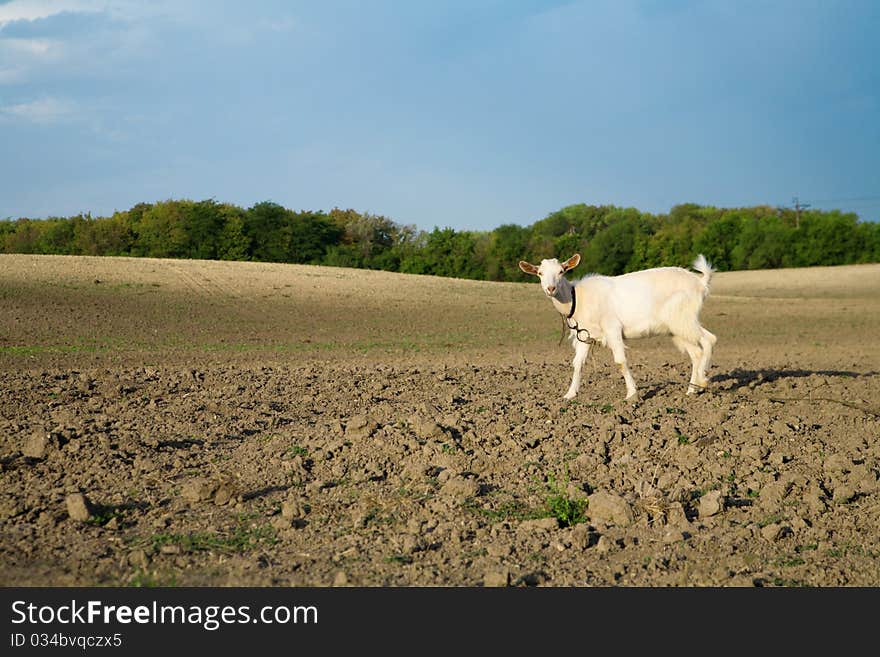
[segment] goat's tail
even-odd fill
[[[692,265],[693,269],[694,269],[702,274],[701,280],[706,294],[709,292],[709,286],[714,270],[703,254],[699,254]]]

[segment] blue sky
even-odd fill
[[[728,207],[763,204],[789,206],[795,196],[817,208],[839,208],[871,221],[880,217],[880,1],[623,0],[564,2],[529,0],[266,1],[114,0],[0,0],[0,218],[66,216],[84,211],[100,217],[136,204],[173,198],[214,199],[247,207],[267,199],[293,209],[353,208],[424,228],[489,230],[505,223],[527,225],[570,203],[611,204],[662,214],[683,201]]]

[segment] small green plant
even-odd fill
[[[106,507],[108,508],[102,508],[96,511],[86,522],[88,524],[99,526],[107,525],[110,521],[116,518],[121,520],[123,516],[122,512],[114,508]]]
[[[210,551],[224,553],[243,553],[262,545],[271,546],[278,542],[274,528],[268,525],[248,525],[248,518],[243,515],[238,518],[238,524],[231,532],[221,533],[197,532],[184,534],[166,533],[160,533],[147,538],[136,541],[135,545],[149,545],[154,551],[158,551],[165,545],[178,545],[182,551],[189,552]]]
[[[393,525],[395,521],[395,517],[393,514],[383,515],[378,508],[371,508],[364,518],[364,525],[372,524],[373,525]]]
[[[549,516],[554,517],[558,520],[561,526],[566,527],[581,523],[586,521],[585,511],[587,504],[587,499],[574,499],[561,495],[553,494],[548,496],[545,502],[548,510]]]
[[[545,499],[545,508],[547,517],[555,517],[562,527],[568,527],[586,521],[585,510],[588,504],[586,499],[577,499],[569,497],[566,490],[568,481],[567,470],[562,484],[558,483],[553,475],[548,476],[548,493]]]
[[[779,587],[806,587],[806,584],[797,580],[790,579],[779,577],[775,577],[772,581],[773,585]]]
[[[683,415],[687,412],[685,410],[680,408],[674,407],[666,407],[665,411],[666,411],[667,414],[674,414]]]
[[[411,556],[403,554],[394,554],[396,555],[391,555],[385,558],[386,563],[394,563],[406,565],[411,564],[413,560]]]
[[[173,587],[177,586],[176,575],[172,574],[170,576],[164,577],[138,569],[127,583],[129,587],[145,588],[162,587]]]
[[[840,544],[836,547],[828,550],[826,555],[833,557],[843,557],[852,554],[859,556],[870,556],[876,559],[876,555],[871,551],[859,545],[856,545],[846,542]]]
[[[288,456],[293,457],[299,456],[302,457],[306,457],[308,454],[308,449],[298,445],[292,445],[287,451]]]
[[[480,515],[493,522],[514,520],[519,521],[544,517],[542,512],[531,509],[523,503],[517,500],[510,501],[501,503],[493,508],[478,505],[472,501],[468,501],[463,504],[463,508],[467,510]]]
[[[690,440],[690,438],[686,435],[682,434],[678,433],[680,434],[677,434],[677,440],[679,445],[685,445],[689,444]]]
[[[805,564],[806,562],[804,559],[798,556],[784,556],[779,558],[775,562],[777,566],[784,567],[792,567]]]
[[[758,522],[759,529],[769,525],[778,522],[784,518],[781,514],[774,514],[767,517]]]
[[[485,548],[477,548],[464,553],[461,555],[466,559],[473,559],[489,555],[488,554],[488,550]]]
[[[114,519],[121,521],[124,516],[124,510],[131,507],[126,505],[112,506],[105,506],[101,505],[94,508],[92,515],[85,523],[97,526],[104,526]]]

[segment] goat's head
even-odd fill
[[[547,296],[552,297],[555,295],[559,282],[564,276],[565,273],[578,265],[580,261],[580,255],[576,253],[571,257],[565,261],[560,263],[557,259],[544,259],[538,267],[525,261],[519,261],[519,267],[524,272],[538,276],[541,280],[541,286]]]

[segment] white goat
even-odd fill
[[[662,267],[633,272],[613,277],[591,274],[571,284],[563,275],[580,263],[580,255],[576,254],[562,263],[555,259],[544,259],[538,267],[522,260],[518,264],[522,271],[539,276],[543,290],[563,317],[569,329],[575,351],[572,380],[564,399],[573,399],[580,388],[582,367],[593,343],[609,347],[626,383],[627,401],[637,398],[637,389],[626,360],[624,339],[663,335],[670,335],[677,348],[691,358],[692,372],[687,394],[703,391],[708,385],[706,374],[717,337],[700,325],[699,316],[714,271],[703,255],[698,256],[692,266],[701,276],[680,267]]]

